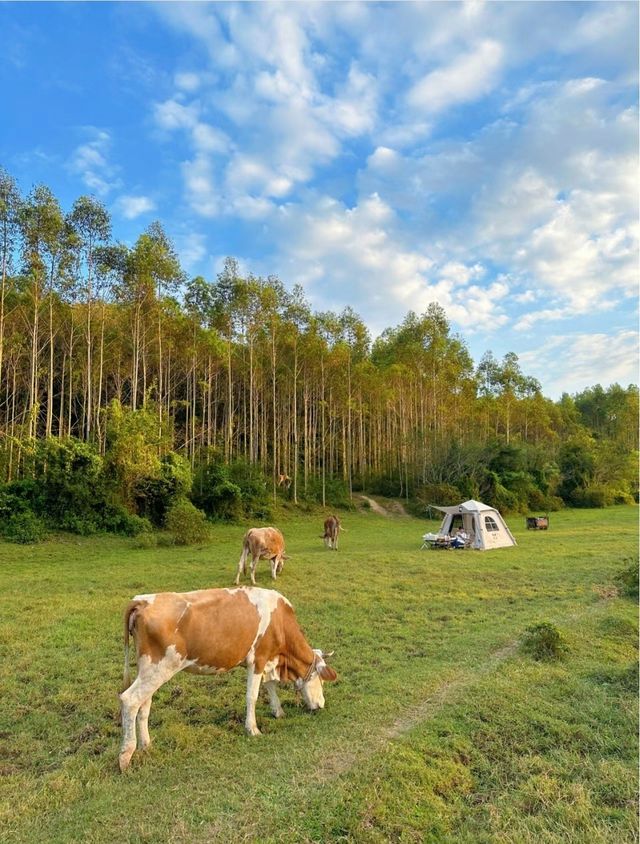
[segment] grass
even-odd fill
[[[385,518],[370,512],[344,515],[340,552],[326,551],[319,537],[322,517],[289,517],[281,523],[290,557],[276,585],[291,601],[312,645],[337,652],[332,662],[341,679],[326,687],[327,709],[315,717],[301,710],[291,687],[281,691],[286,718],[276,722],[261,695],[257,717],[264,736],[251,740],[243,732],[245,671],[204,678],[180,674],[156,694],[149,724],[154,744],[146,754],[137,754],[125,777],[116,772],[120,733],[117,717],[122,668],[121,615],[126,602],[135,593],[233,584],[244,526],[216,527],[211,542],[203,547],[134,549],[131,539],[62,537],[31,547],[0,544],[0,688],[0,837],[7,842],[286,842],[629,842],[637,840],[636,811],[637,707],[636,601],[618,595],[613,578],[637,548],[636,507],[554,513],[549,532],[527,532],[521,516],[509,519],[519,547],[488,552],[418,550],[429,523],[411,518]],[[559,662],[536,662],[517,646],[527,627],[544,621],[555,624],[569,647]],[[267,562],[258,565],[258,585],[271,586]]]

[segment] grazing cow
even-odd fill
[[[290,487],[292,480],[288,474],[284,473],[279,474],[278,486],[280,487],[284,486],[287,490]]]
[[[341,527],[340,522],[337,516],[331,515],[324,521],[324,533],[322,537],[326,547],[334,550],[338,550],[338,540]]]
[[[244,535],[242,553],[239,561],[235,584],[239,584],[241,574],[246,574],[246,563],[249,556],[251,556],[251,568],[250,573],[252,585],[255,585],[255,570],[259,559],[269,559],[271,563],[271,573],[274,581],[283,568],[284,562],[288,558],[285,552],[283,535],[278,529],[271,527],[264,528],[252,528]]]
[[[294,611],[289,601],[276,591],[249,587],[209,589],[183,593],[160,593],[135,596],[127,607],[124,616],[124,690],[120,696],[123,732],[119,763],[121,771],[127,770],[136,747],[136,721],[142,750],[150,744],[148,721],[153,694],[181,669],[198,674],[221,674],[243,663],[248,669],[245,730],[251,735],[260,735],[254,714],[261,681],[265,682],[273,714],[277,719],[284,715],[276,690],[278,682],[294,681],[310,711],[324,708],[323,681],[337,680],[336,672],[324,662],[327,655],[310,647],[298,624]],[[130,685],[129,668],[129,635],[134,635],[137,653],[138,675]]]

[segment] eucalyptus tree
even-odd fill
[[[111,222],[110,217],[104,205],[94,197],[85,195],[78,198],[74,204],[69,217],[69,221],[79,240],[84,271],[85,325],[86,358],[85,389],[83,405],[84,431],[86,438],[90,439],[94,415],[92,363],[93,359],[92,306],[94,297],[95,271],[95,248],[109,239],[111,232]]]
[[[4,355],[5,306],[8,274],[12,266],[12,259],[20,228],[20,209],[21,199],[17,184],[14,178],[0,166],[0,387],[2,383]]]
[[[278,359],[278,340],[282,332],[283,316],[287,298],[287,294],[283,284],[276,276],[269,276],[263,284],[260,292],[261,328],[261,333],[268,351],[268,357],[270,365],[271,397],[271,444],[272,494],[275,502],[278,477],[280,467],[281,457],[278,440],[277,383]]]
[[[36,436],[40,402],[39,374],[41,346],[40,329],[40,320],[42,305],[46,294],[49,299],[49,346],[50,350],[46,424],[46,434],[50,436],[53,402],[54,331],[53,320],[53,294],[61,266],[67,262],[67,229],[62,211],[56,198],[45,185],[37,185],[20,207],[24,269],[26,281],[26,292],[30,315],[27,321],[30,325],[31,346],[28,391],[28,437]]]
[[[191,326],[191,371],[190,375],[191,391],[191,407],[190,411],[191,427],[190,443],[193,459],[196,434],[195,429],[197,393],[196,383],[197,379],[197,354],[199,346],[203,347],[206,359],[206,366],[204,376],[201,429],[201,441],[203,445],[206,430],[206,445],[210,447],[212,440],[212,429],[215,433],[215,414],[213,410],[213,388],[212,379],[214,358],[218,359],[219,351],[215,346],[210,326],[213,310],[213,286],[200,275],[186,283],[184,297],[184,307]]]
[[[338,323],[342,342],[346,351],[346,380],[347,392],[345,412],[346,420],[346,428],[344,456],[345,468],[350,497],[352,497],[353,489],[353,435],[352,426],[353,404],[353,394],[352,371],[354,362],[362,361],[368,354],[370,347],[370,335],[365,325],[359,316],[348,306],[338,315]],[[359,417],[362,422],[362,397],[360,393]],[[361,440],[361,449],[363,444]]]
[[[225,459],[230,460],[233,454],[234,421],[235,415],[233,396],[232,363],[232,350],[237,328],[236,305],[242,281],[237,260],[227,257],[222,270],[218,275],[213,291],[212,312],[212,323],[219,330],[226,340],[227,352],[227,391],[225,415]]]
[[[293,454],[291,460],[293,468],[293,501],[297,504],[299,460],[298,411],[298,378],[300,374],[299,363],[300,340],[309,322],[311,314],[301,285],[296,284],[286,298],[283,316],[284,324],[284,333],[288,344],[291,348],[293,355],[290,371],[292,375],[291,392],[291,434],[293,442]],[[287,433],[287,446],[289,438]]]
[[[97,438],[103,452],[106,445],[106,430],[102,420],[104,414],[99,411],[108,405],[108,397],[105,389],[103,401],[103,393],[105,378],[105,338],[107,305],[112,301],[115,291],[125,274],[129,252],[127,247],[120,243],[110,244],[97,246],[95,250],[95,292],[100,305],[99,318],[99,331],[100,335],[98,359],[98,372],[96,394],[98,411],[96,417]]]
[[[152,382],[149,354],[151,323],[155,322],[155,341],[157,353],[157,406],[163,408],[165,391],[163,361],[163,297],[178,288],[184,277],[174,250],[160,224],[153,223],[137,240],[132,249],[126,254],[124,270],[121,281],[115,286],[115,296],[128,308],[131,322],[131,347],[130,380],[131,408],[136,410],[142,392],[143,405]]]
[[[185,280],[185,276],[172,243],[166,234],[160,223],[156,221],[149,226],[145,234],[148,240],[149,256],[149,269],[154,284],[157,313],[157,348],[158,356],[157,360],[158,380],[157,392],[159,413],[162,417],[162,412],[164,393],[162,336],[163,304],[165,297],[176,292],[180,286]]]

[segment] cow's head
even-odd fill
[[[326,664],[326,659],[333,655],[333,652],[329,654],[325,654],[320,650],[314,648],[314,660],[305,678],[299,678],[296,682],[296,687],[301,693],[304,701],[308,709],[312,711],[323,709],[325,704],[323,689],[323,681],[334,681],[338,678],[335,670]]]
[[[288,555],[283,553],[279,557],[276,562],[276,568],[275,570],[276,574],[280,574],[284,566],[284,561],[289,559]]]

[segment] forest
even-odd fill
[[[595,386],[553,402],[542,394],[539,382],[523,373],[516,354],[498,360],[489,351],[475,364],[462,337],[452,331],[444,309],[435,303],[372,339],[362,319],[349,307],[338,313],[312,311],[299,285],[290,289],[278,278],[242,274],[238,262],[229,257],[215,279],[188,278],[161,223],[152,223],[131,246],[113,241],[109,210],[95,197],[81,195],[67,211],[44,184],[23,195],[12,175],[0,168],[0,513],[7,538],[35,535],[46,526],[85,533],[103,529],[133,532],[164,524],[171,507],[196,508],[212,519],[268,518],[274,504],[350,506],[357,491],[403,498],[411,511],[424,514],[429,504],[446,504],[474,496],[507,511],[552,510],[564,506],[599,507],[637,500],[638,386]]]

